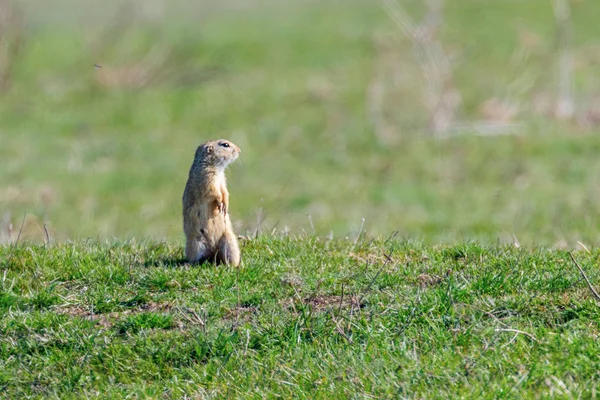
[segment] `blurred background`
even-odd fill
[[[181,196],[196,145],[208,139],[229,138],[243,149],[241,158],[229,168],[230,212],[240,234],[280,231],[355,238],[360,232],[385,235],[398,230],[399,236],[436,244],[478,239],[485,243],[512,243],[563,246],[581,241],[589,245],[600,243],[600,2],[593,0],[231,0],[222,2],[182,0],[52,0],[0,0],[0,242],[14,242],[22,225],[22,239],[37,241],[112,237],[182,241]]]

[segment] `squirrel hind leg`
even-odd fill
[[[204,241],[196,237],[188,237],[186,241],[186,250],[185,248],[186,259],[191,263],[201,263],[212,258],[212,253]]]
[[[226,230],[221,238],[218,243],[217,258],[217,262],[230,265],[237,267],[240,262],[240,251],[238,243],[234,233],[230,230]]]

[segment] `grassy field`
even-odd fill
[[[440,18],[431,18],[421,0],[300,0],[162,1],[14,0],[13,15],[0,5],[0,398],[550,398],[595,398],[600,360],[598,354],[599,306],[568,252],[569,248],[594,285],[600,283],[598,264],[600,237],[600,46],[600,1],[571,0],[571,36],[558,29],[552,1],[508,1],[448,0]],[[241,159],[229,168],[230,211],[238,233],[244,234],[242,268],[191,266],[183,262],[180,199],[196,145],[221,136],[242,147]],[[562,66],[569,65],[575,113],[567,119],[557,116]],[[450,117],[447,128],[437,129],[438,116]],[[439,28],[427,30],[421,21],[441,21]],[[561,65],[561,54],[573,57]]]
[[[311,237],[263,238],[243,241],[244,263],[241,269],[184,265],[180,247],[159,243],[64,243],[51,246],[0,247],[3,275],[0,303],[0,396],[7,398],[123,398],[324,398],[595,398],[600,360],[597,349],[600,309],[567,252],[469,244],[440,247],[390,240],[328,241]],[[573,253],[593,283],[600,280],[595,264],[600,253],[581,251]]]
[[[572,1],[575,119],[560,122],[546,114],[557,93],[557,39],[552,7],[546,2],[498,1],[485,5],[473,0],[448,1],[438,39],[453,65],[448,83],[462,98],[456,113],[457,128],[441,139],[428,134],[423,94],[427,83],[413,46],[378,1],[268,1],[215,3],[174,1],[168,8],[163,1],[127,2],[56,1],[49,4],[26,0],[18,2],[25,20],[19,37],[19,46],[0,100],[0,207],[3,232],[12,224],[12,242],[27,211],[23,237],[42,242],[44,222],[53,239],[132,237],[181,243],[180,198],[196,144],[214,137],[228,137],[243,149],[242,158],[230,168],[231,212],[239,231],[289,229],[339,237],[356,235],[364,219],[367,232],[385,235],[397,229],[402,236],[430,243],[455,243],[474,239],[487,243],[520,241],[531,245],[597,244],[600,195],[600,137],[593,113],[600,87],[596,74],[600,61],[597,44],[600,28],[593,17],[600,12],[598,1]],[[507,135],[479,136],[469,127],[475,123],[492,121],[496,100],[507,101],[511,123],[519,124]],[[424,16],[423,1],[400,1],[417,23]],[[381,137],[372,108],[378,109],[389,128],[390,141]],[[370,94],[379,84],[388,90],[379,103]]]

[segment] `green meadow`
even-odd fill
[[[567,252],[471,244],[439,247],[401,241],[391,238],[353,242],[320,240],[310,236],[290,238],[260,237],[243,243],[244,262],[241,269],[184,265],[180,247],[159,243],[118,242],[102,244],[87,242],[0,249],[3,273],[0,303],[0,398],[180,398],[430,398],[595,398],[600,367],[598,348],[600,309]],[[599,253],[580,251],[573,254],[592,281],[600,280],[596,267]]]
[[[438,11],[433,2],[411,0],[163,1],[0,0],[0,340],[0,398],[188,398],[416,398],[596,398],[600,360],[598,356],[599,306],[596,296],[600,234],[600,44],[600,3],[593,0],[521,1],[448,0]],[[243,262],[239,269],[184,263],[180,199],[197,144],[216,138],[228,138],[242,149],[241,157],[227,169],[231,216],[241,242]]]

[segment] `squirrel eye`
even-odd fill
[[[226,148],[230,147],[230,145],[226,142],[222,142],[220,143],[219,144],[219,145]]]

